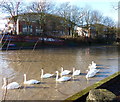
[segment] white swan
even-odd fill
[[[98,69],[92,69],[88,71],[87,69],[88,72],[86,76],[87,79],[91,77],[94,77],[96,74],[97,73],[101,70]]]
[[[96,63],[93,61],[92,62],[92,66],[97,67]]]
[[[75,68],[73,68],[73,72],[72,76],[76,76],[80,75],[80,70],[75,70]]]
[[[42,67],[41,72],[41,78],[49,78],[53,76],[55,74],[51,74],[49,73],[43,74],[44,72]]]
[[[97,67],[95,65],[89,64],[88,68],[91,70],[91,69],[95,69]]]
[[[72,72],[69,70],[63,70],[63,67],[61,67],[61,76],[70,74]]]
[[[4,83],[2,87],[2,89],[17,89],[21,87],[17,82],[15,82],[9,83],[7,86],[7,82],[6,78],[3,78]]]
[[[93,69],[90,71],[95,71],[93,72],[97,73],[101,70],[99,69]]]
[[[40,84],[40,81],[34,80],[35,79],[29,80],[27,82],[26,78],[26,74],[24,74],[24,84]]]
[[[70,77],[64,76],[60,78],[58,78],[59,73],[60,72],[56,71],[57,75],[56,76],[56,81],[62,82],[67,81],[68,81],[72,78]]]
[[[95,76],[96,73],[93,71],[88,71],[87,75],[86,76],[87,79]]]

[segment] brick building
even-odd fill
[[[65,19],[61,17],[49,14],[43,14],[43,15],[36,13],[25,13],[27,14],[22,14],[18,16],[16,21],[15,23],[11,20],[9,20],[7,27],[8,32],[12,34],[13,34],[13,31],[16,30],[17,34],[33,35],[52,35],[57,36],[66,35],[70,35],[72,31],[70,29],[70,23],[64,23],[65,21]]]

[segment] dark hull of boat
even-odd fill
[[[17,49],[33,49],[40,48],[44,46],[60,46],[64,45],[64,40],[62,39],[50,37],[46,37],[34,36],[29,36],[15,35],[3,35],[1,36],[0,37],[1,41],[0,45],[0,49],[2,50]]]

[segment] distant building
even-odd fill
[[[27,14],[22,14],[18,16],[18,17],[15,25],[13,21],[14,20],[9,20],[8,24],[7,25],[7,29],[10,34],[14,34],[14,30],[16,30],[17,34],[35,35],[43,35],[41,34],[48,35],[52,35],[56,36],[69,35],[71,34],[69,27],[70,24],[66,24],[66,25],[63,24],[65,19],[64,18],[53,15],[47,14],[41,15],[45,17],[43,18],[39,17],[42,16],[36,13],[25,13]],[[10,19],[9,17],[8,19]]]
[[[77,33],[78,36],[83,37],[90,37],[90,34],[89,29],[84,28],[77,26],[74,27],[75,33]]]
[[[115,39],[116,35],[115,29],[111,27],[103,25],[104,24],[92,24],[94,25],[90,25],[90,34],[91,38],[92,38],[105,39],[103,38],[108,39]]]

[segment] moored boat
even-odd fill
[[[9,49],[25,49],[40,48],[42,46],[47,46],[45,45],[50,46],[52,45],[53,46],[59,45],[58,46],[64,45],[64,40],[59,38],[47,37],[36,36],[30,35],[31,36],[25,35],[1,35],[0,37],[1,41],[0,45],[0,49],[4,50]]]

